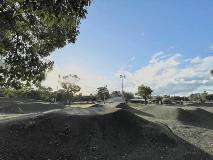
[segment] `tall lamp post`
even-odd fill
[[[124,101],[124,89],[123,91],[124,85],[123,87],[123,82],[126,76],[124,75],[126,74],[124,74],[120,75],[120,76],[122,83],[122,97]]]
[[[104,103],[105,105],[106,94],[104,91]],[[104,88],[107,88],[107,85],[105,85]]]
[[[61,76],[60,73],[58,77],[57,88],[56,93],[55,102],[57,102],[57,97],[59,88],[60,76]]]

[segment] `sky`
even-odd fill
[[[137,87],[142,84],[149,86],[154,90],[153,95],[188,95],[192,93],[206,91],[213,92],[213,78],[209,72],[213,67],[213,0],[208,0],[137,0],[94,0],[88,10],[88,14],[86,19],[81,22],[80,29],[80,33],[75,44],[68,44],[63,48],[55,50],[50,57],[55,63],[53,71],[47,74],[47,78],[42,84],[56,89],[58,78],[58,74],[64,75],[69,74],[77,74],[80,78],[81,93],[85,95],[96,92],[98,87],[107,85],[110,91],[117,90],[121,90],[121,83],[120,74],[125,74],[124,87],[125,91],[137,92]]]

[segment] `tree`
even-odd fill
[[[164,104],[172,104],[172,102],[171,97],[163,97],[162,102]]]
[[[197,101],[203,103],[205,103],[208,97],[208,93],[205,91],[202,93],[195,93],[190,95],[189,99],[192,101]]]
[[[121,97],[122,96],[120,91],[112,91],[110,95],[112,97]]]
[[[152,96],[152,101],[154,101],[154,103],[158,104],[162,104],[163,103],[162,99],[163,101],[163,97],[161,96]]]
[[[134,98],[134,94],[130,92],[124,92],[123,95],[124,93],[124,98],[127,100],[129,100],[133,98]]]
[[[98,99],[104,100],[108,98],[109,98],[109,92],[107,88],[108,87],[101,87],[97,88],[98,92],[96,96],[97,96]]]
[[[31,85],[32,84],[39,85],[42,80],[44,80],[47,72],[52,69],[53,63],[50,59],[46,58],[57,48],[62,48],[68,43],[74,43],[79,33],[79,29],[80,21],[85,18],[87,12],[87,8],[90,4],[92,0],[56,0],[52,1],[40,0],[4,0],[0,2],[0,55],[1,59],[0,72],[0,86],[9,86],[19,88],[23,84]]]
[[[207,99],[208,95],[209,94],[205,91],[202,93],[201,94],[200,99],[201,103],[205,103]]]
[[[150,87],[146,86],[145,87],[142,83],[142,85],[138,86],[138,93],[137,94],[145,99],[145,104],[147,104],[147,100],[153,91]]]
[[[36,90],[37,94],[37,97],[35,96],[36,99],[39,99],[45,101],[50,101],[51,97],[55,94],[52,92],[54,90],[50,87],[41,86]]]
[[[66,102],[67,101],[66,96],[67,98],[66,91],[63,89],[59,89],[59,90],[55,92],[56,98],[56,100],[62,102]]]
[[[76,84],[78,83],[80,79],[77,75],[72,74],[68,74],[70,75],[63,76],[61,84],[62,88],[65,90],[67,102],[69,104],[71,104],[71,100],[72,98],[75,94],[75,93],[79,92],[81,88],[80,87],[80,86]]]

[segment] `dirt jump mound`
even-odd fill
[[[42,112],[51,110],[56,109],[63,109],[64,107],[63,105],[59,104],[54,104],[38,102],[0,102],[0,113],[15,114],[20,114],[31,113]]]
[[[185,124],[191,125],[195,126],[209,129],[213,129],[213,113],[211,113],[205,110],[199,108],[191,110],[186,110],[179,108],[178,109],[178,117],[177,119]]]
[[[178,160],[191,159],[196,160],[207,159],[211,159],[211,157],[190,144],[177,137],[167,128],[138,117],[131,113],[125,110],[119,110],[108,114],[100,115],[71,115],[63,113],[49,113],[39,117],[0,124],[0,140],[1,144],[0,149],[0,159],[9,160],[19,159],[26,160],[32,159],[41,160],[90,160],[123,160],[144,160],[153,160],[166,159],[170,160],[174,159]]]

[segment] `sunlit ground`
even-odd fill
[[[82,108],[87,108],[93,106],[94,104],[89,103],[91,104],[87,103],[73,103],[75,104],[67,105],[66,106],[66,107],[77,108],[77,107]]]

